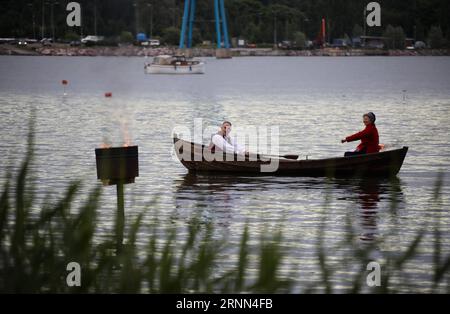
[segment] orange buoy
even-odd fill
[[[112,97],[112,93],[110,92],[106,92],[105,95],[105,97]]]

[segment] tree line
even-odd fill
[[[300,36],[313,40],[317,37],[322,18],[326,18],[327,40],[362,35],[376,35],[391,34],[397,32],[402,34],[393,36],[404,36],[423,41],[431,41],[444,45],[450,41],[450,0],[379,0],[382,10],[382,27],[364,27],[364,8],[370,0],[225,0],[230,36],[244,38],[250,42],[259,44],[285,40],[294,40]],[[134,39],[136,33],[141,32],[164,39],[168,44],[177,44],[184,6],[184,0],[78,0],[82,8],[82,27],[68,27],[65,22],[67,14],[65,7],[69,1],[57,0],[2,0],[0,6],[0,37],[53,37],[61,39],[94,34],[130,40],[130,33]],[[204,40],[215,42],[214,0],[197,0],[194,40],[197,44]]]

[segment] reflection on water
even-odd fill
[[[361,181],[358,189],[360,205],[360,211],[359,215],[363,234],[362,232],[360,239],[363,241],[373,242],[377,235],[377,224],[378,204],[380,200],[380,181],[367,180],[369,181]]]
[[[377,178],[364,179],[360,178],[350,179],[314,178],[271,177],[214,175],[188,173],[174,181],[175,188],[174,201],[177,213],[186,219],[199,209],[207,216],[213,215],[221,218],[215,222],[226,227],[232,215],[232,208],[241,208],[246,202],[242,197],[249,194],[260,195],[262,199],[266,193],[277,193],[277,189],[287,193],[292,192],[296,194],[310,194],[310,190],[321,191],[328,191],[336,196],[338,202],[330,201],[331,205],[335,206],[334,210],[339,210],[341,201],[351,202],[356,206],[361,242],[366,243],[375,241],[379,232],[378,228],[379,212],[392,209],[392,204],[404,203],[401,182],[398,178],[389,179]],[[302,207],[302,204],[297,204],[291,208],[297,210]]]
[[[383,208],[382,200],[389,199],[389,210],[395,210],[396,206],[404,203],[402,188],[400,179],[396,178],[386,179],[370,178],[364,179],[357,179],[346,181],[337,181],[338,186],[343,189],[343,193],[346,195],[346,199],[352,199],[356,200],[360,229],[360,241],[367,243],[371,243],[375,241],[379,233],[378,228],[379,212],[388,208]],[[401,229],[402,226],[397,227]],[[390,214],[396,214],[391,212]]]

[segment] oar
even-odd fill
[[[300,155],[271,155],[261,154],[257,154],[260,158],[261,156],[264,157],[274,157],[287,159],[294,160],[298,160],[299,156]]]
[[[298,160],[300,156],[298,155],[281,155],[283,156],[279,156],[279,157],[287,159],[296,160]]]

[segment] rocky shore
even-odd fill
[[[57,56],[126,56],[130,57],[137,56],[142,57],[147,56],[151,57],[163,54],[175,54],[180,52],[177,48],[171,47],[149,48],[129,45],[117,47],[71,47],[68,45],[56,45],[48,47],[43,47],[40,45],[31,45],[24,47],[5,45],[0,45],[0,55]],[[277,50],[269,48],[257,48],[253,49],[239,48],[234,48],[230,50],[234,57],[255,56],[337,56],[341,57],[352,56],[450,56],[450,50],[446,49],[434,50],[430,49],[416,50],[394,50],[372,49],[349,49],[329,48],[310,50]],[[194,48],[189,51],[189,55],[196,57],[214,57],[216,50],[213,48]]]

